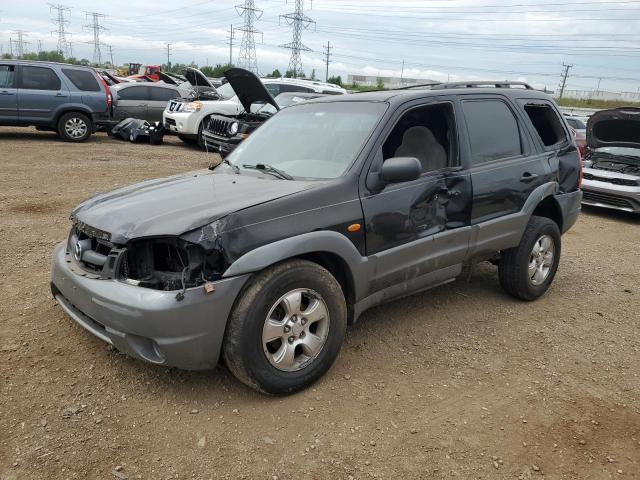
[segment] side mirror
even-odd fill
[[[419,178],[422,172],[422,166],[419,160],[414,157],[394,157],[386,160],[383,162],[379,175],[380,179],[386,183],[399,183],[411,181]]]

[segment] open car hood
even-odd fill
[[[258,102],[265,104],[271,104],[278,110],[280,109],[277,103],[265,87],[259,78],[253,73],[247,70],[239,68],[232,68],[224,72],[227,80],[231,85],[246,112],[250,112],[251,104]]]
[[[636,148],[640,149],[640,108],[632,107],[623,107],[615,109],[605,110],[597,112],[589,118],[587,125],[587,143],[590,148],[594,149],[602,147],[621,147]]]
[[[215,88],[203,73],[199,70],[195,68],[189,67],[184,70],[183,73],[188,82],[194,87],[202,87],[204,86],[209,87],[215,90]]]

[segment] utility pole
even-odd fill
[[[402,60],[402,64],[400,78],[400,82],[402,86],[404,86],[403,75],[404,74],[405,60]]]
[[[599,92],[602,79],[604,78],[600,77],[598,80],[597,87],[596,86],[595,96],[597,96]]]
[[[167,66],[168,70],[171,70],[170,51],[171,44],[169,43],[166,44],[167,58]]]
[[[325,56],[326,66],[326,70],[325,81],[328,81],[329,75],[329,65],[331,53],[331,49],[334,47],[331,47],[329,40],[325,48],[326,49],[324,54]]]
[[[561,99],[563,96],[566,85],[566,82],[568,77],[569,71],[574,65],[572,64],[568,64],[562,63],[564,70],[562,75],[562,79],[560,87],[559,99]]]
[[[37,40],[37,51],[38,53],[42,51],[42,42],[41,40]]]
[[[234,29],[233,24],[230,25],[229,36],[229,65],[233,65],[233,41],[235,38],[235,33]]]
[[[86,42],[94,46],[94,52],[93,57],[94,63],[100,65],[102,62],[102,58],[100,37],[100,33],[106,30],[100,23],[101,19],[105,18],[106,15],[95,12],[85,12],[86,16],[92,18],[92,23],[88,24],[83,27],[93,30],[93,41]]]
[[[73,46],[72,42],[68,42],[69,56],[72,57],[73,57],[73,49],[72,51]]]
[[[292,72],[295,79],[302,71],[302,64],[301,51],[312,51],[302,43],[302,31],[308,29],[312,24],[315,25],[315,21],[304,14],[303,10],[304,6],[304,0],[295,0],[295,11],[292,13],[280,15],[280,19],[284,19],[288,25],[292,26],[293,33],[292,42],[280,46],[291,50],[291,56],[288,71]]]
[[[263,11],[257,8],[254,0],[245,0],[243,4],[235,7],[239,15],[244,18],[244,23],[242,27],[237,29],[242,32],[242,38],[240,50],[238,58],[238,66],[244,68],[257,74],[258,70],[255,46],[254,34],[258,34],[262,35],[262,32],[255,30],[254,23],[262,17]]]
[[[65,14],[70,14],[70,8],[60,4],[55,4],[49,3],[50,9],[50,13],[55,11],[55,15],[51,19],[52,23],[58,28],[50,33],[57,33],[58,38],[57,43],[57,52],[66,56],[70,56],[69,51],[69,44],[67,40],[67,35],[71,35],[66,32],[65,28],[70,22],[65,18]]]
[[[107,47],[109,51],[110,61],[112,66],[115,66],[113,55],[113,49],[112,45],[107,45]]]

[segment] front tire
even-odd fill
[[[545,217],[532,216],[518,246],[504,251],[499,266],[499,278],[501,286],[508,294],[519,299],[529,301],[537,299],[547,291],[555,276],[559,263],[561,251],[561,235],[557,223]]]
[[[228,324],[223,347],[223,357],[229,370],[243,383],[261,392],[272,394],[284,394],[303,389],[317,380],[331,367],[339,352],[346,332],[347,316],[346,301],[339,283],[327,270],[315,263],[303,260],[292,260],[269,268],[259,273],[245,290],[234,308]]]
[[[59,135],[64,141],[77,143],[86,141],[91,136],[93,127],[92,123],[87,115],[77,112],[70,112],[62,115],[58,121],[57,130]]]

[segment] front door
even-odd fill
[[[410,182],[387,185],[379,191],[373,191],[367,185],[361,199],[366,226],[366,249],[370,260],[375,263],[375,273],[370,285],[370,294],[400,285],[411,291],[429,286],[431,275],[437,271],[450,272],[457,269],[464,259],[467,251],[470,233],[469,220],[471,193],[469,176],[460,166],[456,122],[453,103],[446,97],[413,102],[398,113],[376,152],[368,176],[378,170],[385,160],[394,157],[416,157],[423,166],[421,178]]]
[[[147,115],[146,119],[150,122],[162,121],[164,111],[169,101],[174,98],[179,97],[179,93],[174,89],[162,87],[150,87],[150,98],[148,105]]]
[[[14,123],[18,121],[17,86],[16,66],[14,65],[0,63],[0,124],[5,123]]]
[[[148,105],[150,98],[150,89],[146,86],[141,85],[121,88],[117,92],[117,103],[115,111],[116,120],[121,120],[127,118],[146,119],[148,114]]]
[[[21,123],[31,123],[36,125],[51,124],[54,120],[59,107],[65,103],[69,102],[69,91],[53,69],[48,67],[24,65],[19,67],[18,104],[19,116]]]

